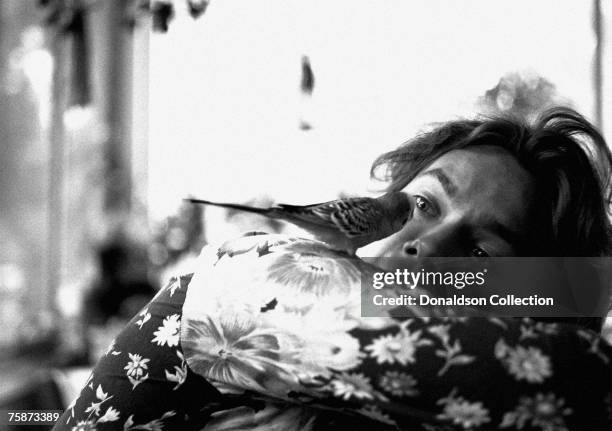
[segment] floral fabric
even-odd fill
[[[595,333],[577,326],[524,319],[447,318],[361,318],[360,313],[360,274],[371,269],[358,259],[332,252],[320,242],[256,234],[205,252],[194,276],[176,278],[137,315],[100,360],[79,398],[69,407],[54,429],[183,430],[338,430],[342,429],[419,430],[612,430],[612,348]]]
[[[318,409],[333,408],[344,414],[367,417],[391,429],[463,430],[494,429],[559,431],[577,429],[612,429],[611,405],[612,397],[611,348],[594,333],[568,324],[539,322],[529,319],[441,318],[361,318],[361,276],[376,270],[359,259],[335,252],[319,242],[276,235],[251,235],[226,244],[205,258],[190,285],[183,311],[181,343],[189,367],[225,393],[251,393],[275,403],[310,408],[313,420],[300,428],[282,416],[265,424],[269,429],[311,429],[315,427]],[[227,429],[220,423],[216,429]]]
[[[179,341],[180,319],[187,285],[192,276],[174,278],[140,313],[133,318],[101,357],[77,399],[73,401],[55,425],[54,430],[74,430],[83,431],[106,430],[120,430],[124,431],[143,430],[155,431],[200,429],[200,425],[207,420],[207,412],[199,411],[203,406],[218,403],[221,397],[218,391],[203,378],[193,373],[187,366]]]

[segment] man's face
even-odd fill
[[[527,239],[528,214],[532,202],[534,185],[530,175],[511,154],[498,147],[487,146],[470,148],[448,152],[436,160],[416,176],[404,189],[416,202],[413,219],[409,221],[401,231],[360,251],[361,256],[404,257],[411,259],[426,257],[477,256],[511,256],[520,254]]]

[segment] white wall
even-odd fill
[[[583,0],[495,0],[452,1],[448,0],[377,1],[371,0],[222,0],[213,2],[201,20],[194,21],[183,14],[171,24],[169,34],[152,35],[150,57],[149,201],[152,219],[160,219],[173,212],[187,194],[217,200],[244,201],[265,193],[280,202],[305,203],[334,199],[339,192],[364,193],[378,185],[369,183],[369,165],[377,155],[400,144],[425,124],[474,113],[474,101],[508,72],[529,69],[547,78],[588,117],[592,111],[591,65],[594,42],[591,27],[591,3]],[[300,59],[304,53],[310,57],[317,83],[311,101],[304,101],[299,93]],[[306,133],[297,127],[302,116],[315,127]]]

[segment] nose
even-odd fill
[[[430,257],[448,257],[460,255],[460,242],[459,233],[456,226],[437,226],[427,232],[423,232],[416,238],[405,241],[402,247],[402,254],[407,257],[419,258]]]
[[[412,257],[416,258],[433,257],[440,257],[448,255],[448,251],[444,251],[439,245],[434,243],[430,240],[425,240],[418,239],[406,242],[403,247],[403,252],[404,256]]]
[[[421,245],[419,240],[413,240],[415,241],[410,241],[405,243],[403,249],[403,253],[408,256],[412,256],[417,257],[423,252],[420,252]]]

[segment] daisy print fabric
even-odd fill
[[[101,430],[148,431],[200,429],[208,420],[210,412],[201,408],[219,404],[222,395],[204,379],[189,370],[179,343],[181,311],[187,286],[191,276],[173,278],[140,313],[135,316],[109,346],[94,368],[79,396],[69,406],[54,426],[54,430],[94,431]]]
[[[328,420],[330,410],[349,421],[373,421],[376,429],[470,430],[489,429],[561,431],[576,429],[612,429],[611,407],[612,377],[610,370],[611,348],[594,333],[568,324],[536,322],[530,319],[442,318],[361,318],[360,313],[361,276],[375,269],[359,259],[335,252],[319,242],[277,235],[251,235],[210,250],[188,288],[181,321],[181,344],[188,367],[216,387],[223,395],[261,400],[264,410],[233,410],[236,415],[215,413],[215,424],[205,429],[317,429]],[[245,427],[231,428],[238,415]]]
[[[79,396],[68,407],[53,429],[57,431],[151,430],[256,431],[374,430],[437,431],[470,430],[555,431],[612,429],[612,349],[598,334],[575,325],[526,319],[360,317],[361,276],[375,269],[357,258],[335,252],[319,242],[278,235],[249,235],[216,248],[205,248],[194,275],[175,277],[126,325],[99,360]]]

